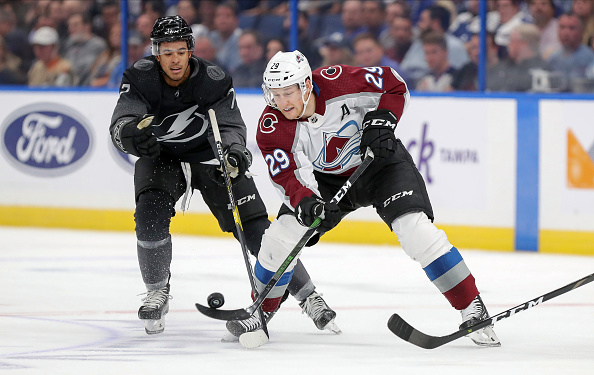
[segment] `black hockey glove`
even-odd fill
[[[147,157],[154,158],[160,155],[160,146],[155,135],[154,136],[153,128],[149,126],[154,116],[145,116],[144,118],[140,118],[136,121],[131,121],[122,125],[119,134],[119,139],[121,143],[121,148],[126,152],[135,156],[142,157]],[[116,142],[118,140],[116,134]]]
[[[317,228],[318,232],[324,233],[335,227],[341,220],[342,215],[339,206],[335,203],[327,203],[315,195],[302,198],[298,204],[296,210],[296,215],[300,224],[304,226],[310,227],[316,218],[320,217],[322,220],[320,224]]]
[[[368,112],[364,117],[362,127],[363,129],[360,146],[360,151],[363,158],[368,146],[375,155],[375,160],[382,161],[390,157],[396,151],[396,140],[394,132],[398,120],[391,110],[379,109],[377,110]]]
[[[252,164],[252,155],[250,151],[244,146],[240,144],[232,144],[224,149],[224,158],[226,165],[228,171],[231,178],[235,178],[243,176]]]

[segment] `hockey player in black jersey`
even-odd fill
[[[207,113],[212,107],[217,113],[227,167],[233,179],[235,198],[246,203],[239,205],[247,246],[252,254],[257,255],[263,234],[270,224],[265,207],[252,178],[244,175],[252,163],[252,155],[246,147],[246,128],[237,105],[231,77],[217,66],[192,55],[194,40],[191,29],[180,16],[168,16],[157,19],[151,32],[152,55],[138,60],[124,72],[118,101],[111,120],[110,132],[113,143],[120,151],[140,157],[135,164],[134,183],[136,206],[135,215],[138,261],[147,292],[138,313],[148,335],[163,332],[170,299],[170,265],[172,257],[172,242],[169,230],[171,218],[175,215],[175,203],[183,197],[180,207],[185,211],[193,189],[198,189],[223,231],[237,234],[219,164],[216,158],[214,140]],[[288,290],[300,303],[319,329],[331,329],[340,332],[334,323],[335,312],[320,297],[303,265],[299,263]],[[259,321],[228,325],[229,330],[235,335],[260,328]],[[242,200],[246,195],[256,198]]]

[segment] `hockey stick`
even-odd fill
[[[233,194],[231,181],[224,158],[222,141],[215,112],[213,109],[209,109],[208,111],[217,150],[217,157],[220,162],[232,210],[238,239],[240,243],[251,287],[254,294],[256,296],[257,292],[252,265],[250,261],[242,225],[241,219],[239,214],[238,207]],[[259,307],[259,315],[263,330],[267,336],[269,336],[266,321],[262,309]]]
[[[285,271],[309,240],[314,234],[322,219],[317,217],[289,254],[271,279],[265,286],[263,290],[249,307],[240,309],[230,310],[213,309],[196,303],[196,307],[201,313],[214,319],[225,320],[243,320],[248,318],[260,307],[264,300],[283,275]],[[353,173],[334,196],[330,202],[337,203],[343,198],[354,183],[363,173],[372,162],[374,158],[373,152],[368,148],[362,163]]]
[[[590,282],[594,281],[594,273],[593,273],[574,282],[509,309],[487,319],[483,320],[471,327],[453,333],[445,336],[433,336],[425,334],[417,330],[408,323],[397,314],[393,314],[388,321],[388,328],[400,338],[424,349],[431,349],[439,347],[466,335],[472,332],[490,325],[496,322],[510,317],[520,312],[541,304],[546,301],[584,285]]]

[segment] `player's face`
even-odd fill
[[[186,41],[175,41],[173,42],[164,42],[159,45],[160,54],[157,58],[166,76],[165,79],[168,84],[172,86],[179,86],[188,77],[190,72],[189,67],[189,59],[191,55],[191,51],[188,51]]]
[[[301,91],[298,85],[295,84],[290,86],[282,88],[271,89],[273,98],[278,108],[287,119],[292,120],[298,119],[303,112],[303,108],[304,104]]]

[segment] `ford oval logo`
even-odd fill
[[[23,107],[8,115],[1,128],[2,134],[3,150],[7,158],[17,169],[33,175],[50,176],[58,176],[70,173],[83,165],[90,155],[93,145],[92,132],[86,118],[78,112],[67,106],[55,103],[37,103]]]

